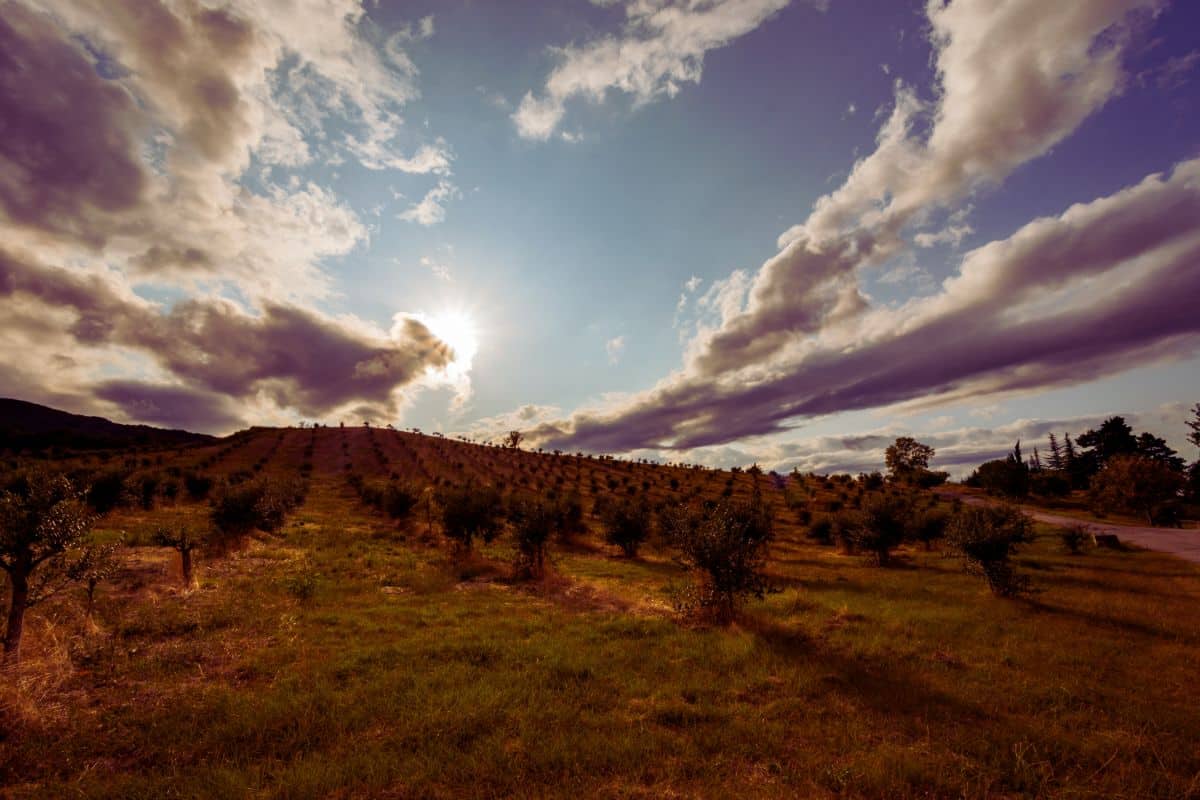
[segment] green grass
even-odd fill
[[[769,566],[778,591],[748,605],[734,626],[718,629],[683,623],[669,613],[669,589],[689,577],[653,542],[637,560],[620,559],[593,534],[569,549],[552,548],[553,577],[533,587],[507,581],[511,545],[504,539],[480,550],[471,569],[453,563],[440,541],[426,541],[423,519],[401,528],[365,513],[332,472],[317,475],[307,501],[278,535],[199,566],[200,588],[187,594],[175,589],[169,551],[139,547],[116,584],[101,589],[98,631],[86,632],[78,619],[78,598],[67,594],[32,618],[27,663],[1,695],[0,797],[132,798],[503,797],[1188,797],[1200,794],[1200,717],[1194,709],[1200,654],[1200,569],[1157,553],[1096,550],[1069,557],[1049,528],[1018,557],[1035,590],[1026,600],[999,600],[942,554],[903,548],[895,568],[882,569],[809,542],[785,519]],[[104,527],[132,529],[150,520],[117,514]]]

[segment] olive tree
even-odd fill
[[[99,584],[113,576],[120,567],[119,552],[123,542],[98,543],[92,542],[82,547],[79,557],[68,568],[67,572],[71,580],[83,586],[86,601],[85,614],[88,621],[93,621],[96,591]]]
[[[193,551],[202,546],[209,539],[205,533],[193,531],[190,527],[184,524],[173,526],[161,526],[154,531],[153,540],[157,545],[171,548],[178,552],[180,557],[182,579],[184,587],[191,587],[193,583]]]
[[[984,578],[993,594],[1000,596],[1012,596],[1025,590],[1029,581],[1017,572],[1009,559],[1019,545],[1033,541],[1032,520],[1013,505],[998,506],[977,506],[963,507],[951,520],[947,533],[947,542],[952,552],[962,559],[966,571]]]
[[[694,605],[720,623],[731,622],[742,599],[749,597],[763,598],[769,587],[764,570],[769,545],[773,537],[773,521],[769,509],[757,494],[748,502],[723,501],[678,506],[665,510],[661,518],[665,536],[679,550],[679,562],[697,573],[700,579],[686,605]]]
[[[69,560],[71,553],[81,546],[94,521],[86,507],[82,496],[65,476],[36,472],[29,475],[21,492],[6,491],[0,498],[0,568],[7,573],[10,590],[9,606],[4,642],[4,659],[10,663],[18,661],[25,614],[30,607],[44,600],[73,580]]]

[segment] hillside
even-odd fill
[[[1186,797],[1200,772],[1194,678],[1200,655],[1200,568],[1154,552],[1093,549],[1071,555],[1048,526],[1014,560],[1032,592],[1020,598],[995,598],[936,542],[898,546],[888,568],[813,537],[817,522],[882,490],[846,476],[774,476],[505,449],[398,431],[359,428],[253,429],[225,440],[151,453],[84,454],[52,463],[73,474],[123,473],[133,498],[104,515],[95,528],[100,540],[123,538],[122,566],[98,589],[94,624],[84,620],[82,589],[73,588],[30,614],[23,661],[0,686],[0,781],[9,797],[889,797]],[[761,600],[749,599],[730,626],[701,623],[676,611],[695,575],[657,529],[633,559],[606,542],[600,508],[622,496],[653,511],[686,500],[748,500],[757,493],[775,516],[775,538],[763,567],[771,587]],[[448,544],[438,503],[446,492],[491,487],[508,496],[578,497],[583,513],[581,529],[551,538],[545,578],[516,580],[513,523],[464,558]],[[197,587],[182,587],[177,553],[152,543],[158,527],[204,529],[223,482],[246,488],[264,481],[296,500],[276,528],[197,555]],[[413,489],[417,505],[394,520],[375,499],[392,484]],[[214,479],[206,498],[190,495],[198,477]],[[922,493],[916,503],[951,510],[948,504]]]
[[[114,423],[102,417],[78,415],[18,399],[0,398],[0,449],[42,449],[56,447],[80,450],[136,446],[166,447],[197,444],[211,440],[215,437],[179,430],[162,429],[146,425],[134,425]]]

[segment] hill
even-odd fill
[[[72,588],[33,610],[28,619],[23,661],[0,679],[0,783],[4,797],[791,797],[846,798],[1186,797],[1195,794],[1200,720],[1194,712],[1196,663],[1200,663],[1200,568],[1161,554],[1136,550],[1068,549],[1048,525],[1012,562],[1031,583],[1026,597],[998,598],[935,541],[899,545],[886,568],[819,535],[821,521],[893,490],[870,476],[768,475],[499,448],[404,431],[358,428],[252,429],[221,441],[151,453],[88,453],[48,462],[73,475],[120,473],[133,492],[95,525],[100,541],[123,541],[121,568],[97,589],[94,620],[86,620],[84,589]],[[697,578],[658,526],[632,559],[607,541],[603,507],[625,497],[654,514],[681,502],[747,500],[757,493],[773,513],[775,538],[761,567],[771,587],[726,626],[699,623],[676,610]],[[447,539],[442,507],[457,492],[491,489],[508,503],[532,496],[580,502],[578,526],[553,532],[544,579],[518,579],[516,517],[466,556]],[[287,495],[265,530],[197,552],[197,587],[182,586],[178,553],[153,544],[159,527],[203,531],[218,509],[256,487]],[[394,488],[416,501],[397,516],[387,497]],[[950,512],[953,504],[921,492],[915,502]]]
[[[158,428],[146,425],[120,424],[101,417],[78,415],[18,399],[0,398],[0,449],[22,450],[26,448],[40,450],[55,447],[78,450],[99,449],[138,446],[170,447],[184,445],[192,445],[213,441],[215,437],[179,430]]]

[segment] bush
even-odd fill
[[[1091,536],[1091,530],[1087,525],[1080,523],[1067,526],[1060,531],[1059,536],[1062,543],[1067,552],[1071,554],[1078,554],[1081,552],[1083,545]]]
[[[296,599],[302,602],[308,601],[314,597],[319,587],[320,577],[307,563],[302,569],[286,576],[280,581],[285,591]]]
[[[544,570],[546,544],[557,526],[560,511],[551,503],[541,499],[522,502],[515,505],[510,514],[513,526],[517,551],[514,567],[516,577],[522,579],[536,579],[542,577]]]
[[[770,586],[762,571],[773,534],[773,521],[769,509],[756,493],[750,502],[723,501],[715,504],[707,503],[670,507],[663,515],[664,530],[670,542],[679,550],[682,563],[700,574],[700,581],[683,607],[693,604],[718,622],[729,622],[735,614],[739,603],[746,597],[762,598]]]
[[[578,534],[586,532],[586,526],[584,520],[584,510],[582,500],[576,492],[572,491],[555,504],[556,526],[560,539],[567,540]]]
[[[159,486],[160,481],[158,476],[154,474],[143,474],[136,480],[137,493],[142,510],[153,510]]]
[[[990,494],[1013,498],[1024,498],[1029,492],[1030,473],[1026,465],[1010,456],[1004,459],[997,459],[981,464],[967,480],[967,485],[981,487]]]
[[[464,487],[445,488],[439,496],[444,534],[455,543],[461,554],[469,552],[476,537],[481,538],[486,542],[491,542],[500,532],[503,522],[503,505],[499,493],[491,486],[474,486],[469,484]]]
[[[127,502],[130,494],[126,484],[127,478],[127,473],[117,470],[109,470],[100,474],[93,479],[86,495],[86,501],[89,506],[98,513],[103,514]]]
[[[1092,480],[1090,495],[1094,509],[1099,512],[1122,511],[1144,517],[1150,525],[1177,523],[1178,508],[1186,482],[1184,476],[1164,462],[1138,455],[1120,455],[1111,458]]]
[[[1069,495],[1071,490],[1071,483],[1069,477],[1060,471],[1054,470],[1042,470],[1030,474],[1030,489],[1033,494],[1048,498],[1060,498]]]
[[[903,542],[908,534],[913,509],[911,501],[903,495],[890,495],[876,494],[864,500],[858,518],[858,525],[849,528],[848,533],[855,550],[866,551],[874,555],[876,562],[881,566],[886,566],[890,561],[891,550]]]
[[[951,548],[963,561],[966,570],[985,579],[993,594],[1000,596],[1011,596],[1027,590],[1028,580],[1017,573],[1009,559],[1019,545],[1033,540],[1032,521],[1015,506],[966,506],[951,520],[947,533],[947,540]]]
[[[926,550],[931,550],[934,541],[944,538],[949,522],[949,514],[931,507],[923,510],[914,510],[909,525],[909,535],[913,540],[921,542]]]
[[[213,486],[214,481],[211,477],[196,473],[189,473],[184,476],[184,487],[189,497],[194,500],[199,501],[207,498]]]
[[[826,545],[832,544],[834,540],[834,526],[833,519],[829,517],[820,517],[811,523],[808,530],[808,537],[821,544]]]
[[[417,504],[420,498],[420,493],[413,488],[392,480],[383,491],[381,510],[393,519],[400,520],[408,517]]]
[[[862,524],[861,514],[856,511],[840,511],[828,517],[831,524],[831,539],[837,543],[841,552],[848,555],[857,551],[857,533]]]
[[[281,528],[287,514],[297,506],[302,498],[302,490],[297,486],[272,483],[264,480],[223,487],[215,499],[210,516],[212,524],[226,541],[242,537],[257,529],[267,532],[273,532]]]
[[[640,546],[649,536],[651,522],[649,513],[645,505],[631,500],[617,500],[605,504],[599,511],[602,524],[605,529],[605,541],[621,548],[624,555],[630,558],[636,557]]]

